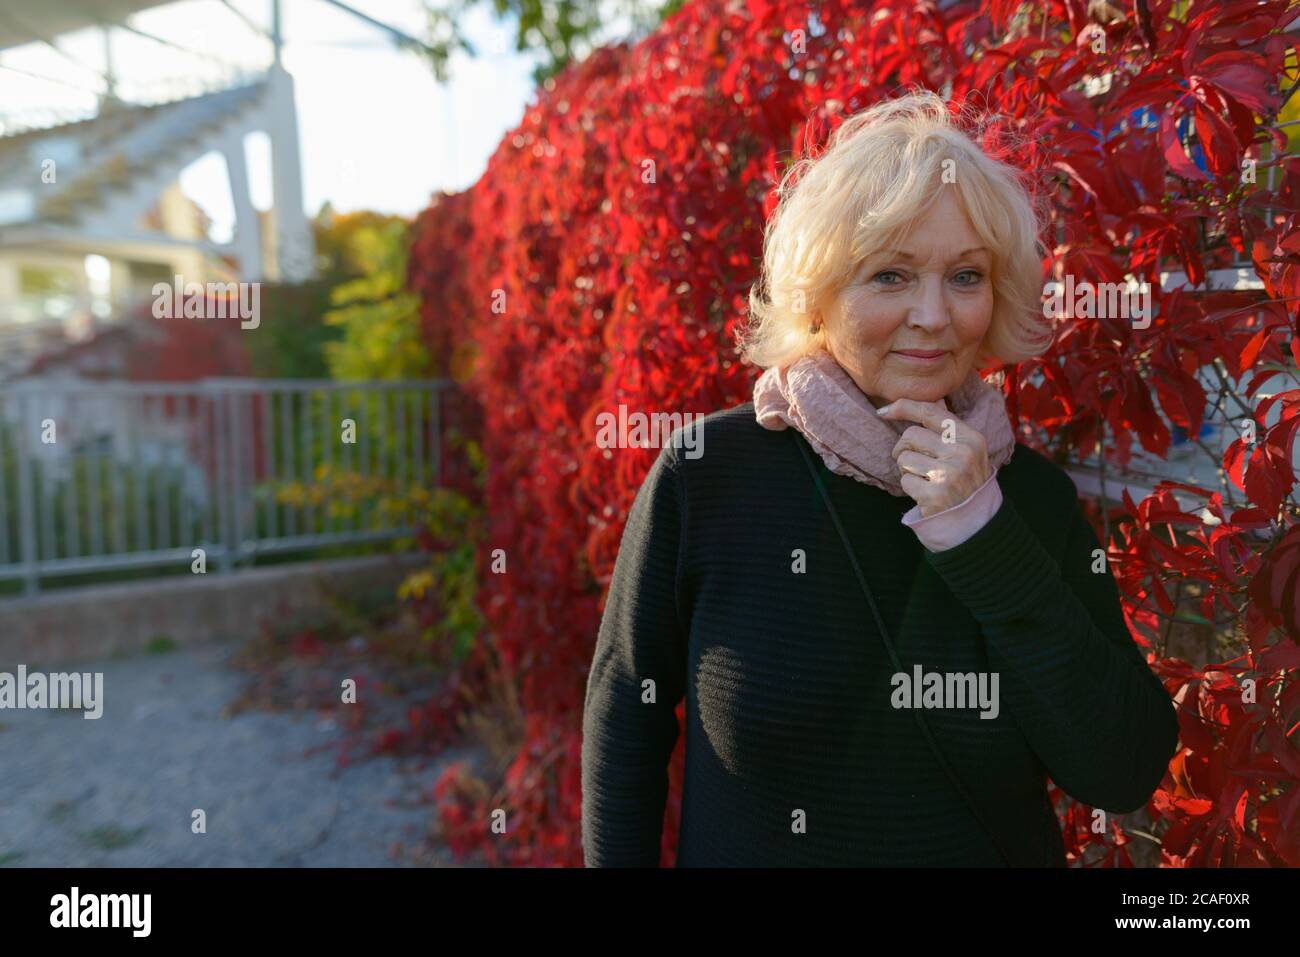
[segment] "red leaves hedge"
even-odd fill
[[[527,737],[497,792],[485,796],[451,777],[439,784],[444,832],[457,848],[477,847],[498,862],[579,865],[581,703],[602,603],[626,513],[655,450],[602,451],[595,443],[594,415],[617,407],[703,413],[747,400],[757,370],[737,363],[732,336],[744,319],[776,178],[794,153],[817,152],[842,117],[914,84],[950,93],[955,104],[1003,113],[1017,156],[1051,211],[1044,274],[1119,282],[1127,273],[1151,283],[1155,316],[1146,330],[1117,319],[1064,319],[1051,355],[1005,371],[1009,405],[1030,440],[1060,460],[1104,449],[1109,462],[1124,463],[1139,449],[1165,456],[1178,429],[1194,438],[1213,405],[1256,423],[1255,443],[1236,442],[1222,462],[1232,482],[1214,490],[1171,484],[1111,515],[1112,561],[1133,627],[1179,705],[1184,745],[1149,808],[1166,865],[1300,865],[1300,755],[1293,730],[1299,718],[1300,548],[1292,457],[1300,415],[1300,390],[1261,393],[1299,359],[1300,167],[1273,129],[1292,43],[1285,3],[1209,2],[1137,2],[1125,20],[1091,24],[1084,3],[904,4],[721,2],[692,2],[637,46],[602,49],[549,84],[469,192],[441,198],[419,219],[410,275],[439,355],[475,356],[466,389],[481,406],[488,529],[480,597],[493,645],[518,688]],[[1125,866],[1141,838],[1114,821],[1094,834],[1090,813],[1061,797],[1070,855]],[[1160,655],[1173,616],[1220,622],[1222,664],[1200,665]],[[1195,284],[1244,256],[1253,260],[1264,290],[1162,291],[1160,272],[1182,272]],[[665,837],[665,862],[672,861],[681,770],[679,744]],[[508,552],[509,574],[488,574],[488,551]],[[491,833],[491,811],[507,810],[507,833]]]

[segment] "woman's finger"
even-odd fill
[[[976,444],[983,441],[983,436],[940,402],[924,402],[908,399],[898,399],[876,413],[883,419],[894,421],[900,420],[917,422],[928,431],[939,436],[945,444]]]
[[[915,422],[937,433],[944,429],[944,420],[956,418],[943,402],[928,402],[904,398],[899,398],[877,411],[878,416],[886,420],[895,421],[901,420]]]
[[[946,480],[948,469],[941,463],[933,457],[909,450],[900,453],[897,459],[900,472],[913,475],[935,484],[941,484]]]
[[[904,431],[891,452],[892,456],[896,459],[901,452],[908,449],[938,458],[943,454],[944,444],[940,436],[922,426],[912,426]]]

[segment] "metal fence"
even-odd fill
[[[37,592],[43,579],[89,574],[98,579],[123,569],[189,567],[197,560],[223,572],[263,555],[395,539],[413,532],[411,498],[440,484],[440,407],[446,381],[339,383],[329,381],[213,379],[192,383],[138,383],[29,378],[0,386],[0,586],[21,580],[25,594]]]

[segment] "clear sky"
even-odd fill
[[[512,51],[513,23],[499,22],[481,6],[470,13],[464,29],[480,55],[456,54],[451,64],[452,78],[446,87],[438,85],[428,64],[415,53],[399,50],[389,36],[320,0],[283,0],[284,63],[296,81],[306,211],[312,216],[327,199],[339,210],[370,209],[411,215],[423,208],[434,191],[464,189],[478,178],[501,137],[519,122],[533,93],[532,56]],[[154,91],[169,81],[222,83],[240,70],[260,70],[270,62],[271,46],[217,0],[187,0],[135,15],[130,24],[193,51],[184,53],[122,30],[113,32],[112,55],[124,99]],[[0,68],[0,112],[41,108],[78,110],[93,106],[104,64],[103,40],[99,31],[81,31],[58,38],[59,53],[39,43],[2,52],[0,64],[62,82],[57,84]],[[181,186],[215,218],[214,238],[221,238],[233,216],[221,165],[210,160],[189,169]],[[421,0],[349,0],[353,7],[420,38],[426,34]],[[250,174],[254,203],[263,208],[270,194],[269,169],[253,149]],[[255,22],[269,25],[270,0],[232,0],[232,5]]]

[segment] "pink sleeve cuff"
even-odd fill
[[[902,522],[913,530],[923,545],[930,551],[941,551],[955,547],[970,538],[996,514],[1002,503],[1002,494],[996,479],[996,470],[982,486],[961,503],[929,517],[922,517],[920,505],[916,505],[903,515]]]

